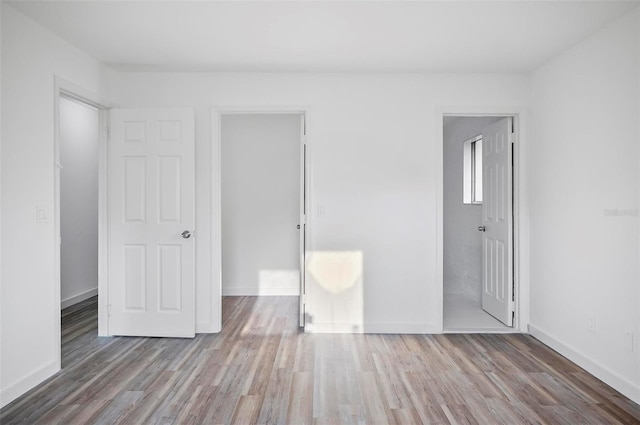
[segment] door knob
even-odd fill
[[[486,227],[483,225],[484,226],[479,226],[478,229],[478,231],[484,232],[486,231]]]
[[[300,229],[301,228],[299,224],[297,225],[297,229]]]
[[[183,238],[187,239],[191,237],[191,233],[187,230],[186,230],[182,232],[181,235]]]

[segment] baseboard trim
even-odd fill
[[[424,334],[441,333],[441,329],[436,329],[435,325],[431,323],[366,323],[363,325],[364,333],[375,334]]]
[[[61,309],[63,309],[81,302],[98,295],[98,288],[96,288],[86,291],[61,301]]]
[[[222,293],[223,296],[299,296],[299,288],[268,288],[246,287],[232,287],[224,288],[223,286]]]
[[[219,330],[216,330],[211,322],[202,322],[200,323],[196,323],[195,326],[195,332],[198,333],[219,333]]]
[[[4,388],[0,392],[0,408],[2,408],[55,374],[60,370],[56,361],[54,360],[46,364],[33,372]]]
[[[428,323],[367,323],[363,324],[351,323],[313,323],[305,326],[305,330],[310,333],[335,333],[358,334],[423,334],[442,333],[435,328],[434,324]]]
[[[583,354],[578,350],[562,342],[547,332],[533,325],[529,324],[528,329],[531,335],[560,354],[584,369],[605,383],[635,402],[640,404],[640,386],[636,385],[628,380],[622,377],[605,366]]]
[[[335,322],[329,323],[319,323],[315,322],[313,323],[305,325],[305,332],[310,333],[345,334],[357,334],[364,333],[361,324],[351,323],[339,323]]]

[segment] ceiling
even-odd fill
[[[637,6],[638,1],[427,1],[89,1],[50,1],[7,1],[12,6],[103,63],[120,70],[203,71],[335,72],[529,72]]]

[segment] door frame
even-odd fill
[[[108,336],[108,318],[107,314],[108,292],[107,265],[107,226],[108,222],[107,205],[107,148],[110,105],[105,99],[98,95],[58,76],[54,76],[54,138],[53,191],[54,207],[53,211],[54,231],[54,300],[56,313],[54,322],[57,345],[56,361],[58,370],[61,369],[61,268],[60,173],[60,113],[59,102],[62,97],[69,98],[98,109],[99,119],[98,180],[98,336]]]
[[[312,215],[308,213],[311,203],[312,159],[312,153],[309,140],[310,107],[300,106],[280,106],[276,105],[246,106],[240,106],[223,106],[211,108],[211,172],[210,178],[211,184],[210,201],[211,216],[211,280],[212,303],[210,323],[212,328],[208,332],[216,333],[222,331],[222,210],[221,206],[222,198],[222,189],[221,180],[222,176],[221,135],[221,120],[223,115],[256,114],[300,114],[304,116],[304,126],[300,141],[301,147],[306,144],[306,181],[304,182],[306,191],[306,198],[299,201],[304,203],[307,211],[305,232],[306,246],[302,248],[307,252],[306,248],[310,243],[310,230]],[[305,267],[305,281],[307,276]],[[305,296],[301,292],[300,297]]]
[[[515,142],[513,148],[513,268],[514,278],[515,312],[513,332],[528,333],[530,288],[529,275],[529,220],[528,195],[527,144],[528,108],[521,106],[442,106],[436,109],[435,119],[436,137],[436,187],[437,192],[436,237],[437,305],[438,313],[436,327],[440,332],[444,332],[444,241],[443,233],[444,221],[444,204],[443,200],[444,186],[444,144],[443,117],[448,116],[473,117],[509,117],[513,118],[515,129]]]

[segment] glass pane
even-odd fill
[[[474,202],[481,203],[483,198],[483,185],[482,180],[483,162],[482,139],[475,141],[473,150],[474,172]]]
[[[466,140],[463,145],[463,204],[473,204],[473,184],[472,157],[472,140]]]

